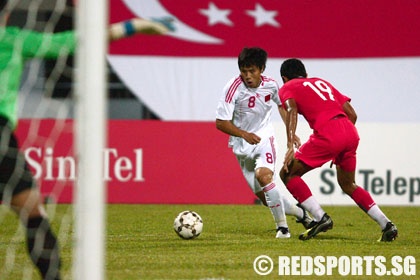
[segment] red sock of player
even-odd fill
[[[374,220],[381,226],[381,229],[384,229],[390,220],[387,217],[376,204],[373,200],[371,196],[367,191],[360,187],[358,187],[353,193],[351,196],[353,199],[363,211],[364,211]]]
[[[372,206],[373,207],[376,204],[369,193],[364,189],[360,187],[357,187],[355,191],[352,193],[351,197],[355,202],[363,211],[368,212]]]
[[[300,204],[308,198],[312,196],[312,194],[308,186],[301,178],[301,177],[296,176],[289,180],[289,181],[286,186],[289,191]]]
[[[294,177],[288,182],[287,187],[289,191],[302,206],[312,214],[316,221],[320,221],[325,213],[320,205],[313,196],[309,188],[305,182],[299,177]]]

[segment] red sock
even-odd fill
[[[308,186],[301,178],[301,177],[296,176],[289,180],[289,181],[286,186],[289,191],[299,203],[303,202],[308,198],[312,196],[312,194]]]
[[[370,208],[374,206],[376,204],[369,193],[364,189],[360,187],[357,187],[355,191],[352,193],[351,197],[355,202],[363,211],[368,212]]]

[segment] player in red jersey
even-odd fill
[[[350,98],[342,94],[328,82],[319,78],[308,78],[304,64],[300,60],[292,58],[282,62],[280,73],[284,84],[279,92],[281,101],[286,111],[287,150],[280,176],[289,191],[298,201],[301,205],[311,213],[317,222],[315,226],[300,235],[300,240],[307,240],[321,233],[333,228],[333,222],[313,196],[308,186],[301,178],[307,172],[322,165],[331,160],[336,165],[338,182],[342,190],[354,200],[357,205],[379,224],[382,230],[380,241],[392,241],[399,235],[396,227],[385,215],[376,204],[369,193],[355,183],[356,153],[359,141],[359,136],[355,125],[357,117],[355,110],[350,104]],[[293,146],[299,113],[306,119],[313,132],[308,141],[295,151]]]

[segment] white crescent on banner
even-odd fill
[[[219,44],[223,43],[223,40],[209,35],[197,30],[186,24],[180,21],[174,16],[167,11],[161,4],[158,0],[123,0],[126,5],[133,13],[139,17],[145,18],[170,17],[174,18],[174,24],[176,31],[167,35],[171,36],[188,41],[210,44]]]

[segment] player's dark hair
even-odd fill
[[[8,0],[0,0],[0,11],[4,11],[3,10],[7,4]]]
[[[254,47],[250,48],[244,47],[238,57],[238,64],[239,68],[246,67],[255,66],[262,70],[265,70],[267,58],[267,52],[264,50],[258,47]]]
[[[280,74],[282,77],[286,77],[290,80],[296,78],[303,77],[307,78],[307,73],[304,64],[300,60],[295,58],[291,58],[284,61],[281,66],[280,70]]]

